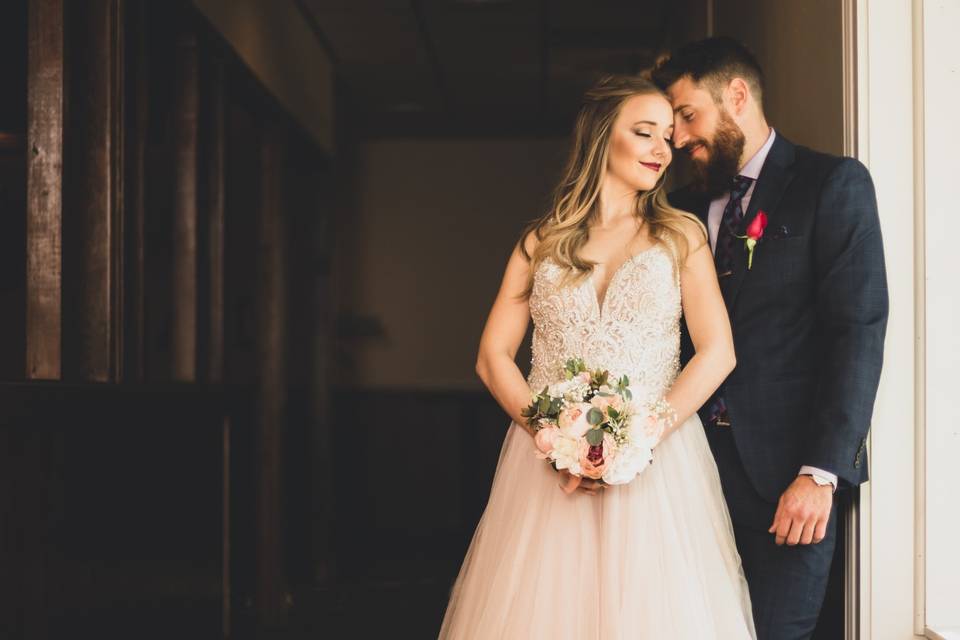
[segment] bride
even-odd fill
[[[735,366],[730,327],[703,227],[693,216],[669,207],[662,186],[671,159],[672,107],[656,87],[637,77],[608,77],[588,91],[576,122],[570,156],[551,209],[527,230],[509,260],[501,287],[481,338],[476,371],[512,421],[506,434],[489,500],[454,585],[439,635],[444,639],[558,639],[585,640],[755,638],[748,592],[714,461],[696,411]],[[654,449],[654,463],[630,484],[611,486],[556,471],[536,456],[532,431],[520,413],[535,392],[561,378],[564,361],[581,356],[589,366],[627,375],[644,406],[653,406],[671,426]],[[526,381],[513,360],[532,317],[534,324],[532,369]],[[679,372],[679,327],[682,310],[697,355]]]

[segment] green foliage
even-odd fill
[[[602,429],[596,428],[598,429],[592,429],[586,433],[586,439],[588,443],[592,446],[596,446],[600,445],[603,441],[604,433]]]

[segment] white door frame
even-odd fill
[[[849,156],[858,157],[858,99],[857,88],[858,66],[858,45],[857,0],[843,0],[841,10],[842,15],[843,87],[842,91],[843,105],[843,154]],[[844,566],[843,570],[844,582],[844,632],[845,640],[859,640],[861,624],[859,612],[861,599],[860,576],[861,559],[860,528],[860,501],[861,491],[853,491],[852,503],[845,515]]]
[[[922,516],[922,457],[923,395],[923,213],[922,192],[923,169],[922,156],[923,125],[922,0],[843,0],[845,129],[850,124],[850,134],[845,133],[845,150],[867,164],[875,184],[884,241],[890,304],[883,370],[869,440],[871,481],[861,488],[859,504],[850,517],[856,534],[848,542],[847,619],[847,639],[907,639],[922,631],[923,599],[922,550],[923,530],[915,525],[917,516]]]

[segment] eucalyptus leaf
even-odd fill
[[[586,433],[586,439],[588,443],[592,446],[596,446],[600,445],[603,441],[603,437],[604,433],[601,429],[592,429]]]
[[[540,413],[545,414],[549,411],[550,406],[551,402],[549,398],[545,396],[542,396],[539,401],[538,409]]]
[[[595,407],[590,409],[587,415],[587,420],[590,424],[595,426],[600,424],[603,420],[603,413]]]

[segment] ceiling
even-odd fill
[[[338,116],[350,120],[351,128],[362,136],[566,135],[584,89],[602,72],[636,72],[649,66],[656,54],[671,44],[676,2],[669,0],[296,0],[299,8],[336,67],[341,97]]]

